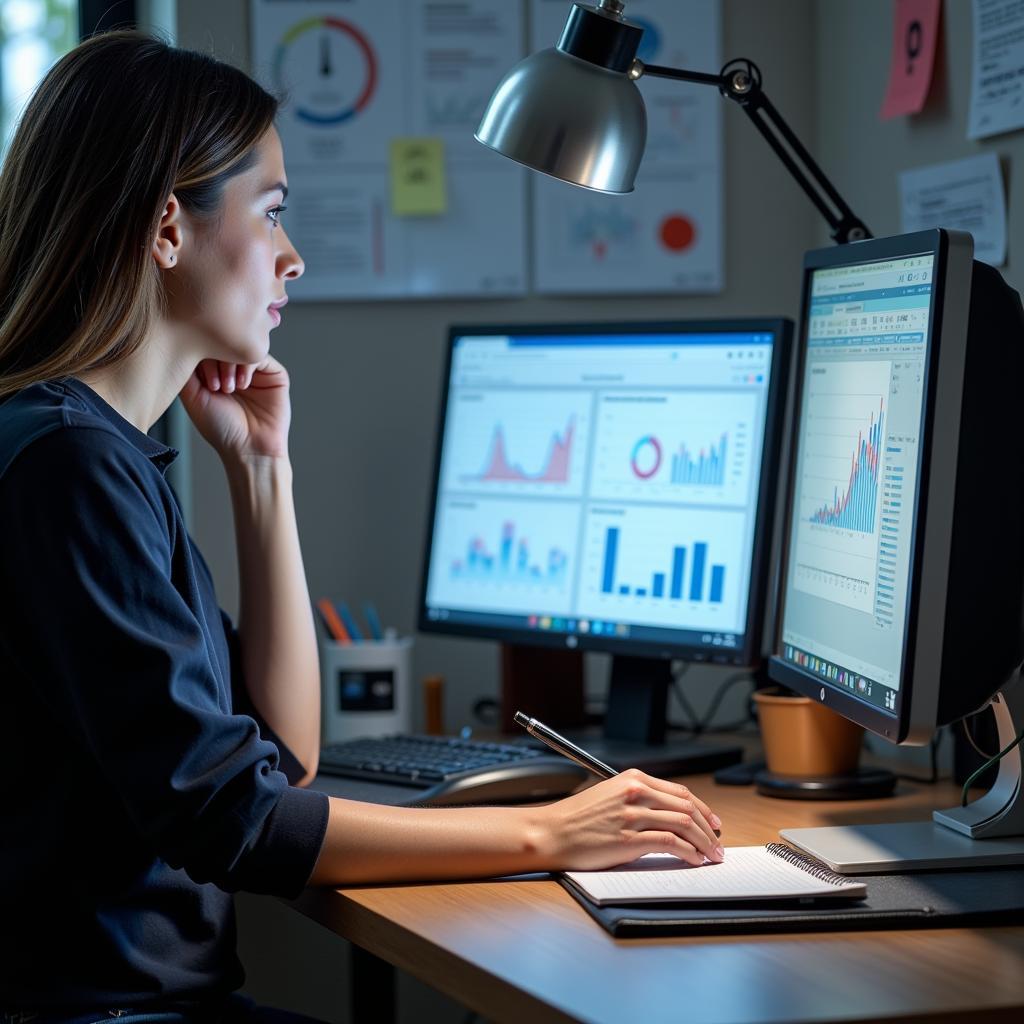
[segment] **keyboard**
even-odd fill
[[[319,770],[320,775],[380,784],[382,788],[404,787],[406,799],[385,799],[381,802],[441,805],[505,803],[558,798],[574,790],[584,780],[594,777],[584,768],[556,754],[523,745],[456,738],[419,735],[395,735],[386,737],[357,739],[325,745],[321,751]],[[352,793],[354,799],[373,799],[373,790],[363,787]]]

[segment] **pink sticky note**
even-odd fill
[[[888,87],[879,118],[885,120],[897,116],[919,112],[923,107],[932,78],[942,0],[896,0],[894,11],[894,23],[892,57]]]

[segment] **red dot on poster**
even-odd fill
[[[691,247],[696,237],[696,229],[690,220],[680,215],[673,215],[666,218],[662,223],[660,229],[660,237],[664,246],[671,251],[680,252]]]

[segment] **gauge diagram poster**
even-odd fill
[[[533,236],[534,286],[538,292],[552,294],[617,293],[714,293],[724,288],[722,98],[715,87],[641,76],[637,83],[647,110],[647,143],[633,193],[622,195],[602,194],[538,175],[534,183]],[[719,0],[629,0],[625,7],[626,19],[645,28],[637,56],[644,63],[717,73],[721,66],[721,17]],[[570,7],[567,0],[531,0],[531,52],[556,45]]]
[[[507,0],[463,0],[456,4],[432,0],[252,0],[252,72],[269,91],[285,99],[276,122],[283,144],[289,187],[284,227],[306,263],[306,273],[288,289],[296,299],[371,298],[518,295],[526,291],[526,224],[525,171],[509,161],[498,159],[472,136],[495,85],[523,55],[524,8]],[[392,209],[391,148],[395,140],[423,137],[442,140],[446,197],[443,213],[397,216]]]

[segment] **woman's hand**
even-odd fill
[[[684,786],[654,778],[634,768],[539,810],[545,838],[541,840],[544,860],[550,862],[551,868],[585,870],[604,869],[628,862],[649,853],[669,853],[693,865],[700,865],[707,859],[716,862],[723,861],[724,852],[715,833],[722,823],[708,806]]]
[[[287,455],[287,440],[291,414],[288,371],[270,355],[256,365],[241,365],[203,359],[180,393],[184,408],[202,436],[209,442],[223,459],[242,459],[248,457],[281,457]]]

